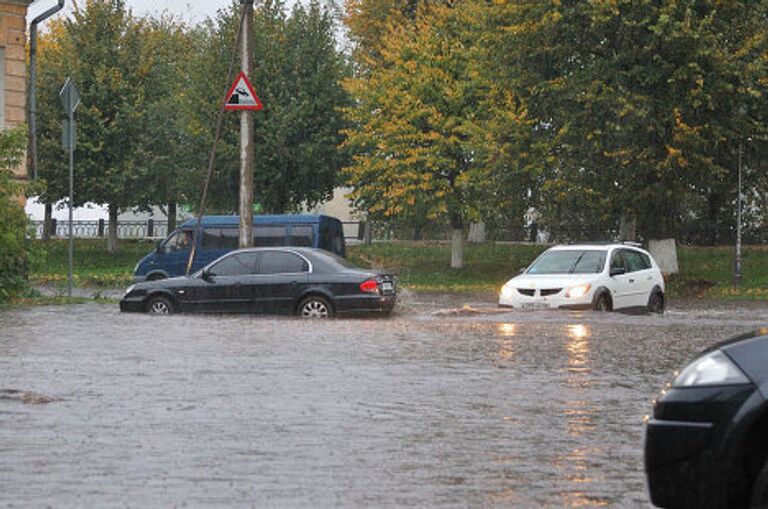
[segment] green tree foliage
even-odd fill
[[[383,42],[392,26],[413,22],[417,15],[420,6],[441,5],[455,4],[455,0],[345,0],[344,5],[345,11],[344,22],[348,30],[348,34],[354,45],[354,57],[360,71],[364,72],[383,64],[381,52]]]
[[[0,131],[0,304],[21,293],[27,286],[29,263],[28,257],[29,249],[29,241],[26,234],[28,225],[27,219],[20,201],[23,189],[13,177],[12,169],[17,166],[22,159],[24,146],[26,141],[26,134],[23,128]]]
[[[680,234],[682,229],[714,242],[731,233],[734,222],[738,141],[744,141],[745,176],[748,193],[747,219],[757,221],[766,216],[763,196],[765,168],[759,156],[766,145],[767,34],[764,29],[768,2],[703,0],[637,1],[627,0],[522,2],[512,0],[451,2],[445,1],[346,0],[346,20],[353,42],[359,79],[348,82],[357,102],[349,113],[356,126],[347,145],[357,156],[352,183],[370,190],[366,197],[356,190],[355,198],[361,208],[386,202],[387,190],[403,188],[372,168],[395,165],[392,145],[423,148],[423,141],[403,137],[393,127],[409,115],[420,120],[418,112],[434,103],[420,95],[427,71],[419,62],[439,62],[430,46],[407,37],[410,29],[450,37],[437,17],[419,25],[419,12],[438,12],[440,6],[474,14],[464,21],[464,34],[473,34],[469,40],[458,38],[451,57],[459,69],[463,60],[473,63],[456,74],[478,93],[470,100],[474,125],[464,141],[490,192],[473,204],[478,215],[494,225],[520,229],[526,212],[534,209],[549,230],[570,237],[600,238],[623,223],[636,223],[642,238]],[[430,216],[430,199],[411,199],[398,208],[373,206],[373,216],[384,212],[400,221]],[[407,98],[410,94],[418,99],[401,108],[384,91]],[[363,160],[380,157],[362,178]],[[418,173],[420,163],[412,159],[400,165]],[[360,138],[368,131],[367,145]]]
[[[622,214],[636,220],[643,237],[675,235],[686,218],[699,217],[709,223],[720,221],[732,206],[735,188],[736,148],[747,132],[763,137],[764,111],[766,44],[764,25],[767,3],[678,0],[664,2],[619,0],[595,2],[497,2],[492,12],[496,29],[487,63],[494,82],[523,105],[532,129],[522,136],[531,151],[521,150],[519,137],[505,140],[503,132],[496,132],[498,145],[510,158],[535,153],[540,162],[538,169],[530,165],[537,182],[538,207],[550,224],[577,223],[605,228],[616,226]]]
[[[49,45],[42,45],[40,53],[40,76],[41,114],[40,173],[51,185],[52,198],[62,198],[68,162],[61,148],[61,120],[64,115],[57,93],[68,76],[74,80],[83,100],[76,113],[77,129],[77,145],[75,153],[75,205],[91,202],[107,204],[109,209],[109,234],[108,247],[111,253],[117,250],[117,215],[120,210],[141,204],[149,170],[143,143],[147,127],[150,98],[147,94],[147,76],[151,71],[144,45],[147,30],[145,23],[134,18],[126,8],[124,0],[87,0],[82,8],[76,5],[72,18],[63,21],[63,26],[49,34],[60,38]]]
[[[479,39],[473,28],[480,12],[480,3],[466,2],[453,7],[445,5],[420,6],[413,22],[391,26],[380,43],[381,65],[370,73],[346,81],[345,86],[354,99],[354,106],[345,110],[354,127],[348,130],[345,146],[353,155],[353,162],[345,171],[357,207],[368,212],[372,218],[447,220],[455,232],[452,267],[461,267],[460,231],[468,220],[478,217],[482,203],[488,196],[488,175],[483,160],[479,105],[488,92],[486,83],[478,73],[472,58]]]
[[[145,19],[142,34],[141,56],[145,102],[144,124],[137,147],[137,160],[147,169],[146,178],[140,188],[141,194],[134,195],[134,205],[142,206],[166,204],[169,221],[169,231],[175,227],[177,203],[195,199],[184,194],[184,184],[201,164],[194,156],[192,138],[188,132],[189,107],[186,90],[192,78],[190,73],[193,43],[191,33],[185,25],[170,17],[164,16],[156,19]]]
[[[337,182],[337,172],[345,161],[336,147],[343,141],[340,133],[344,124],[340,110],[349,101],[339,82],[348,72],[347,61],[336,46],[332,10],[313,0],[306,6],[299,4],[287,15],[282,0],[261,2],[256,8],[254,23],[254,70],[249,78],[265,108],[255,114],[254,198],[265,212],[280,213],[298,210],[304,205],[312,206],[329,198]],[[193,32],[194,54],[191,72],[192,85],[188,100],[196,105],[190,107],[189,130],[198,148],[198,158],[206,163],[213,139],[215,120],[227,85],[224,81],[232,54],[238,15],[238,2]],[[216,169],[209,194],[209,205],[215,210],[233,212],[238,210],[239,162],[239,115],[226,112],[225,126],[217,154]],[[207,169],[200,165],[198,177],[187,191],[190,196],[199,196],[200,184]]]

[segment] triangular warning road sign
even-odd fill
[[[225,109],[231,111],[254,110],[261,110],[263,106],[255,92],[245,73],[241,71],[228,93],[225,106]]]

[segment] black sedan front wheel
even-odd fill
[[[333,314],[333,310],[328,300],[320,296],[310,296],[303,300],[298,307],[298,315],[304,318],[330,318]]]
[[[154,315],[165,315],[172,314],[174,311],[173,305],[167,297],[161,296],[155,296],[150,299],[147,305],[147,313]]]

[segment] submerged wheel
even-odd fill
[[[594,308],[595,311],[603,312],[607,312],[611,311],[611,306],[608,297],[604,294],[600,295],[595,303]]]
[[[758,474],[753,486],[752,492],[751,494],[749,507],[752,509],[763,509],[768,508],[768,461],[766,463]]]
[[[657,314],[663,314],[665,307],[663,295],[657,291],[650,296],[649,301],[647,307],[649,312]]]
[[[298,309],[298,314],[303,318],[328,318],[332,316],[333,312],[329,302],[324,297],[318,296],[310,296],[302,301]]]
[[[155,296],[150,299],[147,305],[147,313],[154,315],[165,315],[172,314],[174,311],[173,305],[169,299],[163,296]]]

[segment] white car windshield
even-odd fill
[[[555,250],[546,252],[534,262],[532,266],[525,272],[528,274],[580,274],[599,273],[603,271],[605,265],[606,251],[600,250]]]

